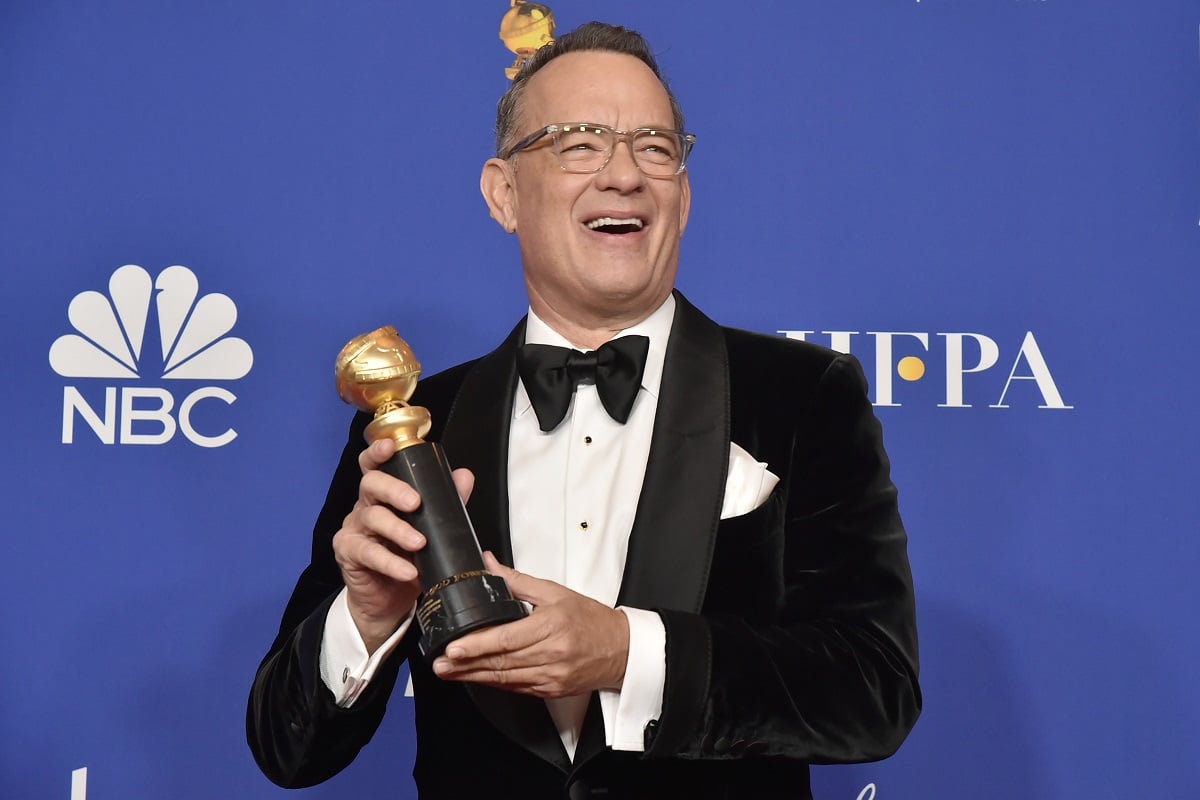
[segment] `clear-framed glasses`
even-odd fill
[[[629,147],[636,165],[647,177],[664,178],[679,174],[684,170],[688,156],[696,141],[696,135],[680,131],[651,128],[641,128],[631,131],[620,131],[605,125],[590,123],[558,123],[548,125],[524,138],[508,149],[501,157],[507,159],[547,136],[552,136],[553,148],[563,171],[574,173],[595,173],[604,169],[610,161],[618,142],[625,141]]]

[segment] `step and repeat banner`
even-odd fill
[[[690,165],[693,213],[683,244],[680,288],[722,323],[816,342],[858,355],[868,375],[901,492],[918,597],[925,713],[899,754],[882,763],[814,768],[814,793],[824,800],[1180,798],[1200,784],[1197,466],[1197,307],[1200,294],[1200,9],[1194,0],[868,0],[857,2],[684,2],[553,0],[559,32],[598,17],[647,34],[699,140]],[[509,0],[462,3],[181,0],[6,0],[0,7],[0,333],[5,349],[0,428],[4,465],[4,601],[0,606],[0,797],[45,800],[261,800],[291,796],[259,775],[243,739],[246,691],[309,551],[309,533],[353,414],[334,393],[333,358],[347,338],[382,324],[396,324],[431,373],[492,349],[526,308],[516,242],[490,220],[476,185],[513,54],[498,34]],[[397,691],[382,729],[348,770],[303,798],[413,798],[411,700]]]

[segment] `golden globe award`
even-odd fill
[[[555,21],[552,10],[545,5],[527,0],[511,0],[511,6],[501,19],[499,36],[507,48],[517,56],[513,64],[505,69],[505,74],[510,80],[514,79],[525,62],[529,60],[538,49],[553,42],[555,27]]]
[[[414,512],[396,512],[426,537],[427,545],[413,556],[425,591],[417,603],[417,616],[422,634],[419,645],[426,660],[431,663],[451,641],[477,629],[526,617],[525,606],[514,598],[503,579],[486,571],[478,541],[454,483],[444,452],[437,443],[423,441],[432,426],[428,409],[406,404],[416,387],[422,368],[409,347],[392,326],[385,326],[351,340],[337,356],[335,372],[338,395],[346,402],[375,415],[364,434],[369,443],[390,437],[396,444],[397,451],[380,469],[410,484],[421,495],[421,505]]]

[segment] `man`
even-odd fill
[[[914,607],[904,534],[876,421],[856,361],[812,345],[720,328],[672,291],[691,198],[685,163],[693,138],[640,35],[592,22],[537,53],[501,100],[497,156],[485,164],[480,185],[493,217],[519,240],[531,313],[494,353],[422,381],[412,403],[428,407],[455,473],[491,569],[534,608],[529,618],[464,636],[429,668],[417,654],[412,610],[422,587],[410,558],[425,539],[392,512],[420,504],[413,489],[375,469],[394,452],[386,441],[361,449],[366,416],[359,414],[315,530],[312,562],[300,578],[277,637],[256,678],[248,714],[249,740],[261,768],[280,785],[307,786],[339,772],[373,735],[405,657],[412,668],[418,744],[414,773],[421,798],[809,797],[808,763],[878,759],[895,751],[919,714]],[[550,409],[536,391],[546,379],[536,363],[540,344],[595,352],[599,363],[635,363],[632,402],[616,400],[595,364],[564,408]]]

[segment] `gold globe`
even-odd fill
[[[513,79],[524,63],[541,47],[553,42],[555,23],[552,11],[546,5],[522,0],[512,0],[511,6],[501,20],[499,36],[509,50],[516,54],[517,58],[513,65],[505,69],[507,77]]]
[[[338,393],[342,400],[364,411],[372,412],[376,415],[365,431],[369,442],[382,438],[392,438],[400,448],[419,443],[430,429],[430,418],[427,409],[406,405],[415,390],[422,367],[409,346],[392,326],[385,326],[350,340],[338,355],[335,365],[335,377]]]

